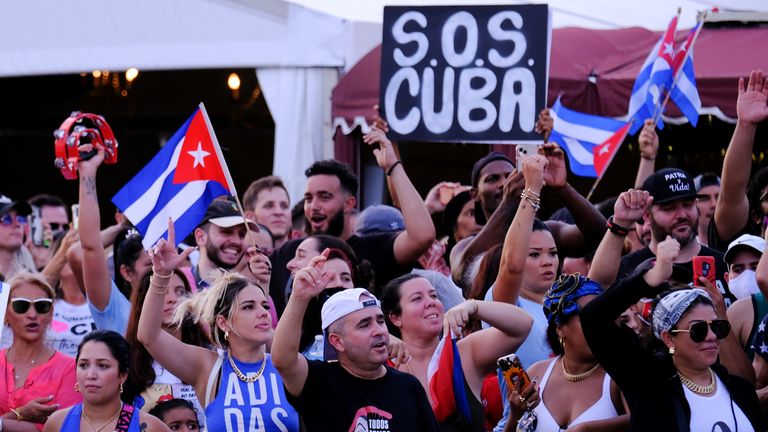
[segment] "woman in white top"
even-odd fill
[[[536,427],[529,430],[542,432],[594,430],[607,431],[628,431],[629,415],[622,415],[625,411],[620,391],[592,354],[584,339],[579,316],[580,308],[602,292],[600,285],[576,273],[571,275],[562,275],[546,295],[544,302],[544,311],[549,323],[547,337],[557,357],[537,362],[528,369],[528,375],[535,380],[541,377],[541,385],[536,396],[532,395],[532,389],[513,389],[509,398],[513,409],[513,416],[518,419],[524,408],[533,409]],[[516,421],[509,421],[506,430],[514,430]],[[528,403],[539,398],[539,403],[534,408]]]

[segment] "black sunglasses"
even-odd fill
[[[12,298],[11,301],[12,310],[18,314],[23,314],[27,312],[32,304],[36,312],[43,315],[47,314],[51,311],[53,304],[53,300],[48,298],[41,298],[33,300],[25,298]]]
[[[718,339],[724,339],[729,333],[731,329],[731,325],[727,320],[721,319],[716,320],[695,322],[691,324],[687,330],[670,330],[671,333],[688,332],[690,339],[694,342],[699,343],[705,341],[709,327]]]

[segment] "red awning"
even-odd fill
[[[562,94],[562,102],[567,108],[586,113],[614,117],[626,116],[632,87],[642,64],[662,33],[636,27],[616,30],[594,30],[579,28],[565,28],[553,30],[548,99],[548,105],[552,105],[557,97]],[[767,28],[703,28],[695,45],[694,61],[697,83],[702,103],[701,114],[712,114],[726,121],[734,121],[736,117],[736,102],[738,77],[747,77],[752,69],[768,70]],[[345,134],[359,126],[371,122],[373,113],[372,105],[378,103],[381,49],[379,45],[365,56],[340,80],[332,94],[332,114],[335,126],[340,126]],[[679,111],[670,103],[666,113],[670,118],[680,118]],[[681,42],[689,35],[687,30],[677,32],[677,41]]]

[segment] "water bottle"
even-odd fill
[[[309,360],[324,360],[324,335],[316,335],[313,343],[306,351],[304,355]]]

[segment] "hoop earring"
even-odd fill
[[[119,392],[121,395],[124,391],[123,383],[120,383]]]
[[[673,346],[669,347],[669,353],[670,355],[674,355],[675,353],[675,348],[676,347]]]
[[[79,383],[76,382],[74,385],[74,390],[79,393],[80,393]]]
[[[227,342],[228,340],[228,333],[226,330],[224,333],[224,338]]]
[[[566,346],[566,342],[564,338],[560,337],[559,340],[560,344],[562,348],[563,352],[565,352]]]

